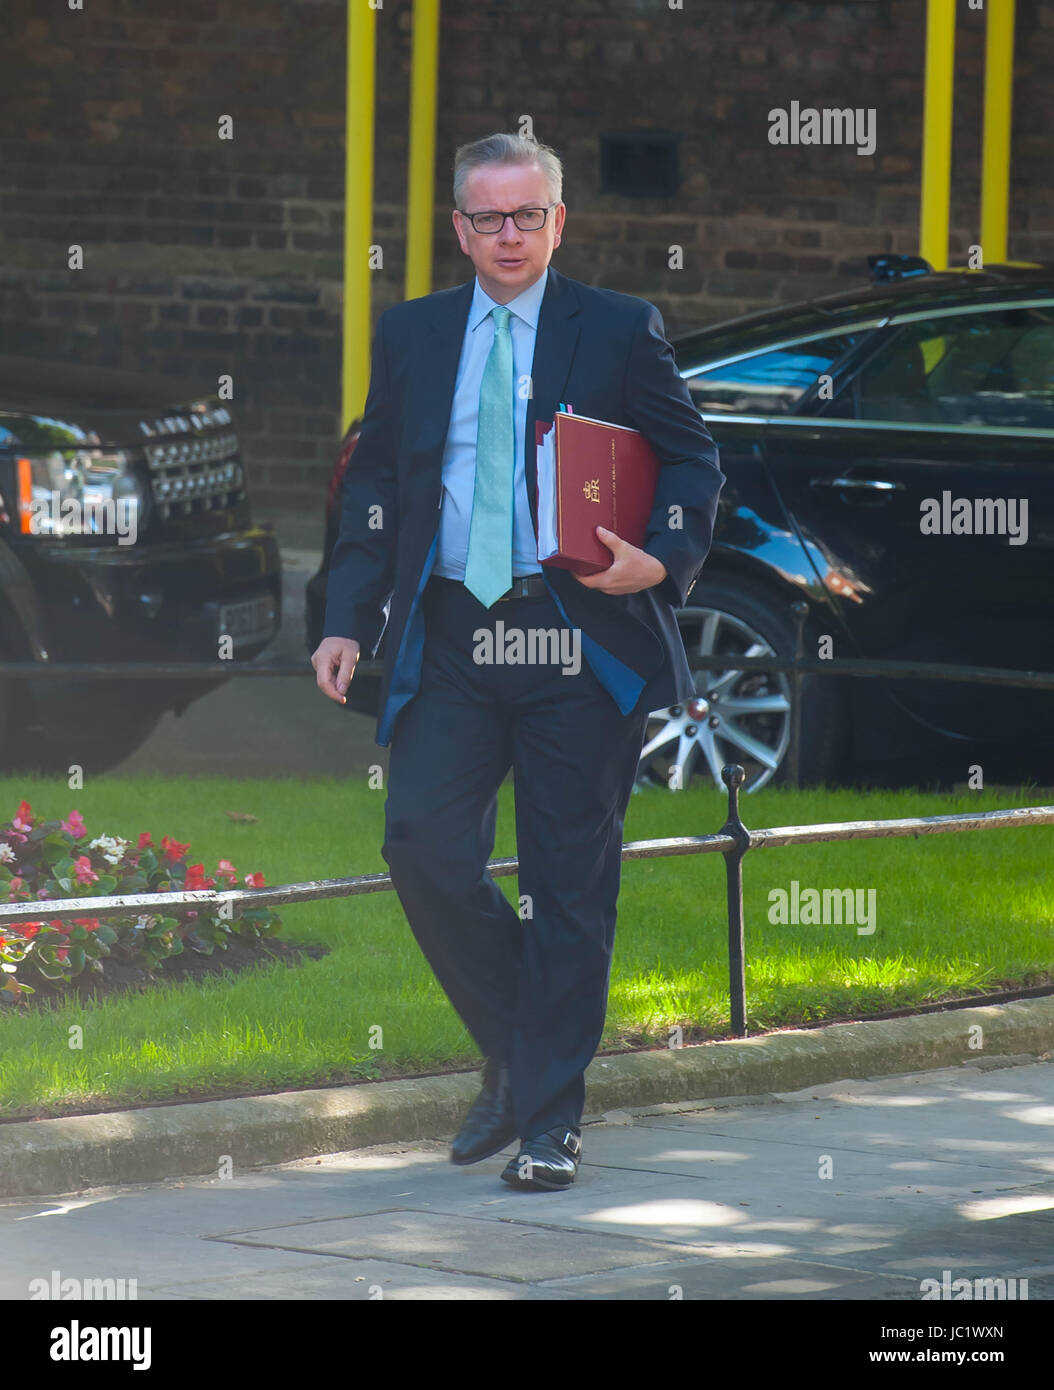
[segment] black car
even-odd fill
[[[279,549],[271,529],[252,526],[237,432],[229,408],[220,398],[169,378],[0,356],[0,662],[142,662],[248,660],[266,647],[278,628],[281,593]],[[162,679],[12,678],[0,668],[0,767],[106,768],[133,751],[167,710],[181,711],[223,679]]]
[[[641,783],[684,786],[695,773],[718,778],[725,762],[743,763],[751,790],[786,778],[791,725],[791,685],[787,675],[735,668],[736,656],[794,655],[793,602],[806,601],[805,654],[815,659],[849,657],[1051,670],[1054,652],[1054,267],[1009,265],[936,273],[918,257],[871,256],[872,281],[863,288],[744,316],[680,337],[673,343],[679,369],[717,444],[725,478],[712,550],[687,605],[678,615],[689,654],[729,656],[726,670],[699,674],[695,701],[652,714],[641,759]],[[806,783],[853,775],[895,780],[922,765],[966,782],[970,766],[1014,749],[1026,775],[1042,780],[1054,760],[1050,693],[959,683],[811,676],[803,679],[801,775]],[[326,570],[339,518],[337,490],[355,435],[346,436],[329,491],[323,565],[308,587],[308,647],[314,651],[322,630]],[[349,706],[373,713],[377,698],[376,663],[361,663],[349,691]]]

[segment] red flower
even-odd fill
[[[64,962],[68,959],[69,949],[68,947],[57,948],[56,954],[56,958]]]
[[[182,844],[166,835],[162,839],[163,860],[167,863],[174,863],[183,857],[190,847],[190,843]]]
[[[188,866],[184,887],[188,890],[212,889],[215,885],[215,879],[211,877],[205,878],[202,864]]]
[[[19,804],[18,808],[12,823],[16,830],[23,831],[28,831],[32,829],[32,812],[28,801],[22,800]]]
[[[154,848],[150,832],[146,831],[139,834],[137,848],[139,849],[150,848]]]
[[[249,873],[245,877],[245,884],[251,887],[257,888],[266,886],[265,885],[263,872]]]
[[[57,919],[53,919],[50,924],[53,929],[67,936],[72,929],[73,921],[64,921]]]
[[[97,929],[100,925],[99,919],[95,918],[79,918],[74,920],[74,924],[82,926],[89,931]]]
[[[32,939],[39,931],[44,924],[41,922],[33,922],[20,924],[19,931],[20,935],[28,939]]]

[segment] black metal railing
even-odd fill
[[[743,861],[747,853],[757,849],[858,839],[905,837],[1054,823],[1054,805],[944,816],[813,824],[749,830],[740,817],[739,792],[746,776],[743,767],[735,763],[721,769],[729,801],[726,820],[717,834],[629,842],[622,846],[622,860],[719,853],[725,857],[731,1030],[737,1038],[747,1034],[743,892]],[[180,910],[206,910],[233,919],[244,908],[270,907],[394,890],[390,874],[379,873],[342,878],[314,880],[259,888],[196,890],[0,904],[0,929],[32,920],[136,915],[157,912],[178,917]],[[517,874],[517,857],[489,861],[487,867],[494,878]]]

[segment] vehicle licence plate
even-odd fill
[[[272,595],[266,594],[247,600],[219,605],[219,637],[230,636],[234,647],[262,640],[274,634],[276,623],[276,605]]]

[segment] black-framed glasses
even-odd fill
[[[552,203],[545,207],[523,208],[511,212],[485,211],[470,214],[458,209],[471,223],[474,231],[481,234],[496,234],[503,230],[507,218],[511,216],[516,227],[522,231],[540,230],[544,225],[550,210],[556,207],[558,203]]]

